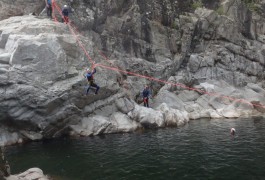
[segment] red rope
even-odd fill
[[[76,39],[79,45],[85,53],[88,58],[91,62],[92,64],[92,68],[94,68],[97,66],[114,71],[135,76],[153,81],[159,82],[164,84],[168,84],[173,86],[177,86],[185,89],[194,91],[198,92],[202,94],[206,94],[206,95],[219,97],[225,99],[231,100],[232,101],[239,102],[251,105],[257,107],[265,108],[265,106],[264,105],[252,103],[244,99],[239,99],[227,96],[217,93],[212,93],[195,88],[189,87],[183,84],[177,83],[175,83],[159,79],[149,76],[139,74],[132,72],[126,71],[118,68],[106,66],[101,64],[95,64],[95,63],[89,55],[78,37],[74,31],[70,23],[68,23],[68,25],[72,33]],[[101,55],[103,57],[112,64],[109,60],[103,53],[98,50],[98,51]],[[63,18],[63,16],[61,12],[56,3],[55,2],[55,6],[62,16]]]
[[[58,21],[55,15],[55,10],[54,12],[55,7],[54,9],[55,4],[55,0],[52,0],[52,16],[54,13],[54,20],[57,24],[58,22]]]
[[[175,83],[159,79],[149,76],[139,74],[132,72],[122,70],[118,68],[106,66],[101,64],[96,64],[95,67],[98,66],[107,69],[122,73],[131,75],[147,79],[153,81],[159,82],[164,84],[168,84],[173,86],[177,86],[182,88],[194,91],[196,91],[202,94],[206,94],[210,96],[216,96],[224,99],[228,99],[232,101],[239,102],[251,105],[258,107],[260,107],[265,108],[265,106],[264,105],[256,104],[250,102],[244,99],[239,99],[227,96],[221,95],[223,94],[216,93],[212,93],[195,88],[192,88],[179,83]]]
[[[74,31],[70,24],[71,23],[67,23],[68,26],[71,32],[77,41],[77,42],[80,47],[84,52],[90,62],[91,62],[92,66],[94,65],[92,64],[96,64],[95,63],[89,55],[84,46],[81,42],[80,40]],[[67,22],[60,9],[56,3],[55,1],[54,4],[57,10],[65,21],[66,22]]]

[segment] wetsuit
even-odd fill
[[[90,89],[90,87],[95,87],[96,89],[95,94],[97,94],[100,87],[96,84],[94,83],[94,79],[93,75],[96,73],[96,69],[95,68],[91,74],[90,72],[86,74],[86,77],[88,81],[89,85],[87,89],[86,94],[87,95]]]
[[[66,7],[65,6],[62,10],[63,18],[62,17],[62,22],[65,22],[67,24],[69,21],[69,9]]]
[[[147,107],[149,107],[149,102],[150,90],[147,88],[145,88],[142,93],[143,97],[144,106]]]
[[[52,18],[52,0],[47,0],[47,8],[46,6],[47,10],[47,16],[51,18]]]

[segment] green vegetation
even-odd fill
[[[262,1],[260,0],[242,0],[243,2],[247,4],[252,3],[260,3]]]
[[[258,4],[256,4],[261,2],[261,0],[242,0],[246,5],[250,11],[257,12],[258,12],[259,8]]]
[[[197,0],[193,2],[191,6],[193,8],[191,9],[195,9],[194,10],[198,8],[202,8],[203,6],[203,4],[201,0]]]
[[[219,6],[217,10],[216,8],[216,11],[219,15],[223,15],[224,13],[224,11],[223,6],[220,6],[220,8]]]
[[[171,24],[171,28],[176,29],[178,28],[177,22],[175,21]]]

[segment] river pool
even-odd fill
[[[259,118],[247,119],[195,120],[180,128],[169,128],[126,134],[115,134],[84,138],[72,139],[66,138],[48,141],[29,143],[24,145],[7,147],[6,151],[6,155],[11,167],[12,173],[17,173],[22,172],[32,167],[39,167],[47,174],[51,176],[56,180],[114,180],[119,179],[130,180],[151,179],[149,180],[163,179],[167,180],[172,179],[243,179],[249,180],[254,179],[265,179],[265,119]],[[230,130],[233,126],[236,130],[236,136],[230,136]]]

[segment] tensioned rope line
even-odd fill
[[[234,101],[241,102],[247,104],[253,105],[253,106],[265,108],[265,106],[264,105],[252,103],[244,99],[239,99],[228,96],[225,96],[221,94],[217,93],[212,93],[195,88],[193,88],[186,86],[183,84],[178,83],[174,83],[172,82],[159,79],[149,76],[139,74],[127,71],[122,70],[118,68],[111,67],[100,64],[95,64],[95,68],[97,66],[107,69],[115,71],[124,73],[125,74],[129,74],[135,76],[136,76],[158,82],[171,85],[180,87],[186,89],[194,91],[196,91],[202,94],[206,94],[210,96],[220,97],[221,98],[228,99]]]
[[[244,99],[233,98],[233,97],[223,95],[219,93],[212,93],[195,88],[189,87],[183,84],[179,83],[174,83],[172,82],[159,79],[149,76],[143,75],[136,73],[128,71],[123,70],[118,68],[106,66],[101,64],[95,64],[82,44],[77,36],[74,32],[70,24],[71,23],[66,24],[68,25],[72,33],[76,39],[79,45],[83,50],[87,56],[88,58],[92,63],[93,67],[97,67],[97,66],[114,71],[135,76],[142,78],[149,79],[149,80],[158,82],[171,85],[173,86],[177,86],[182,88],[198,92],[202,94],[204,94],[230,100],[232,101],[239,102],[255,106],[256,107],[260,107],[265,108],[265,106],[261,104],[258,104],[252,103]],[[55,2],[55,5],[57,9],[63,17],[62,12],[61,14],[60,10],[56,4]],[[103,57],[107,59],[108,58],[101,53],[100,53]]]
[[[55,0],[52,0],[52,14],[56,13],[54,12],[53,11],[55,4]],[[54,16],[54,20],[56,23],[57,25],[58,21],[55,15]]]
[[[77,35],[75,34],[74,29],[73,31],[71,24],[70,26],[70,22],[67,23],[67,24],[71,32],[74,36],[78,43],[78,44],[80,47],[84,52],[88,59],[91,63],[92,65],[92,70],[94,65],[95,64],[93,60],[89,55],[84,46],[81,42]],[[67,20],[65,19],[56,2],[54,2],[55,7],[65,21]]]

